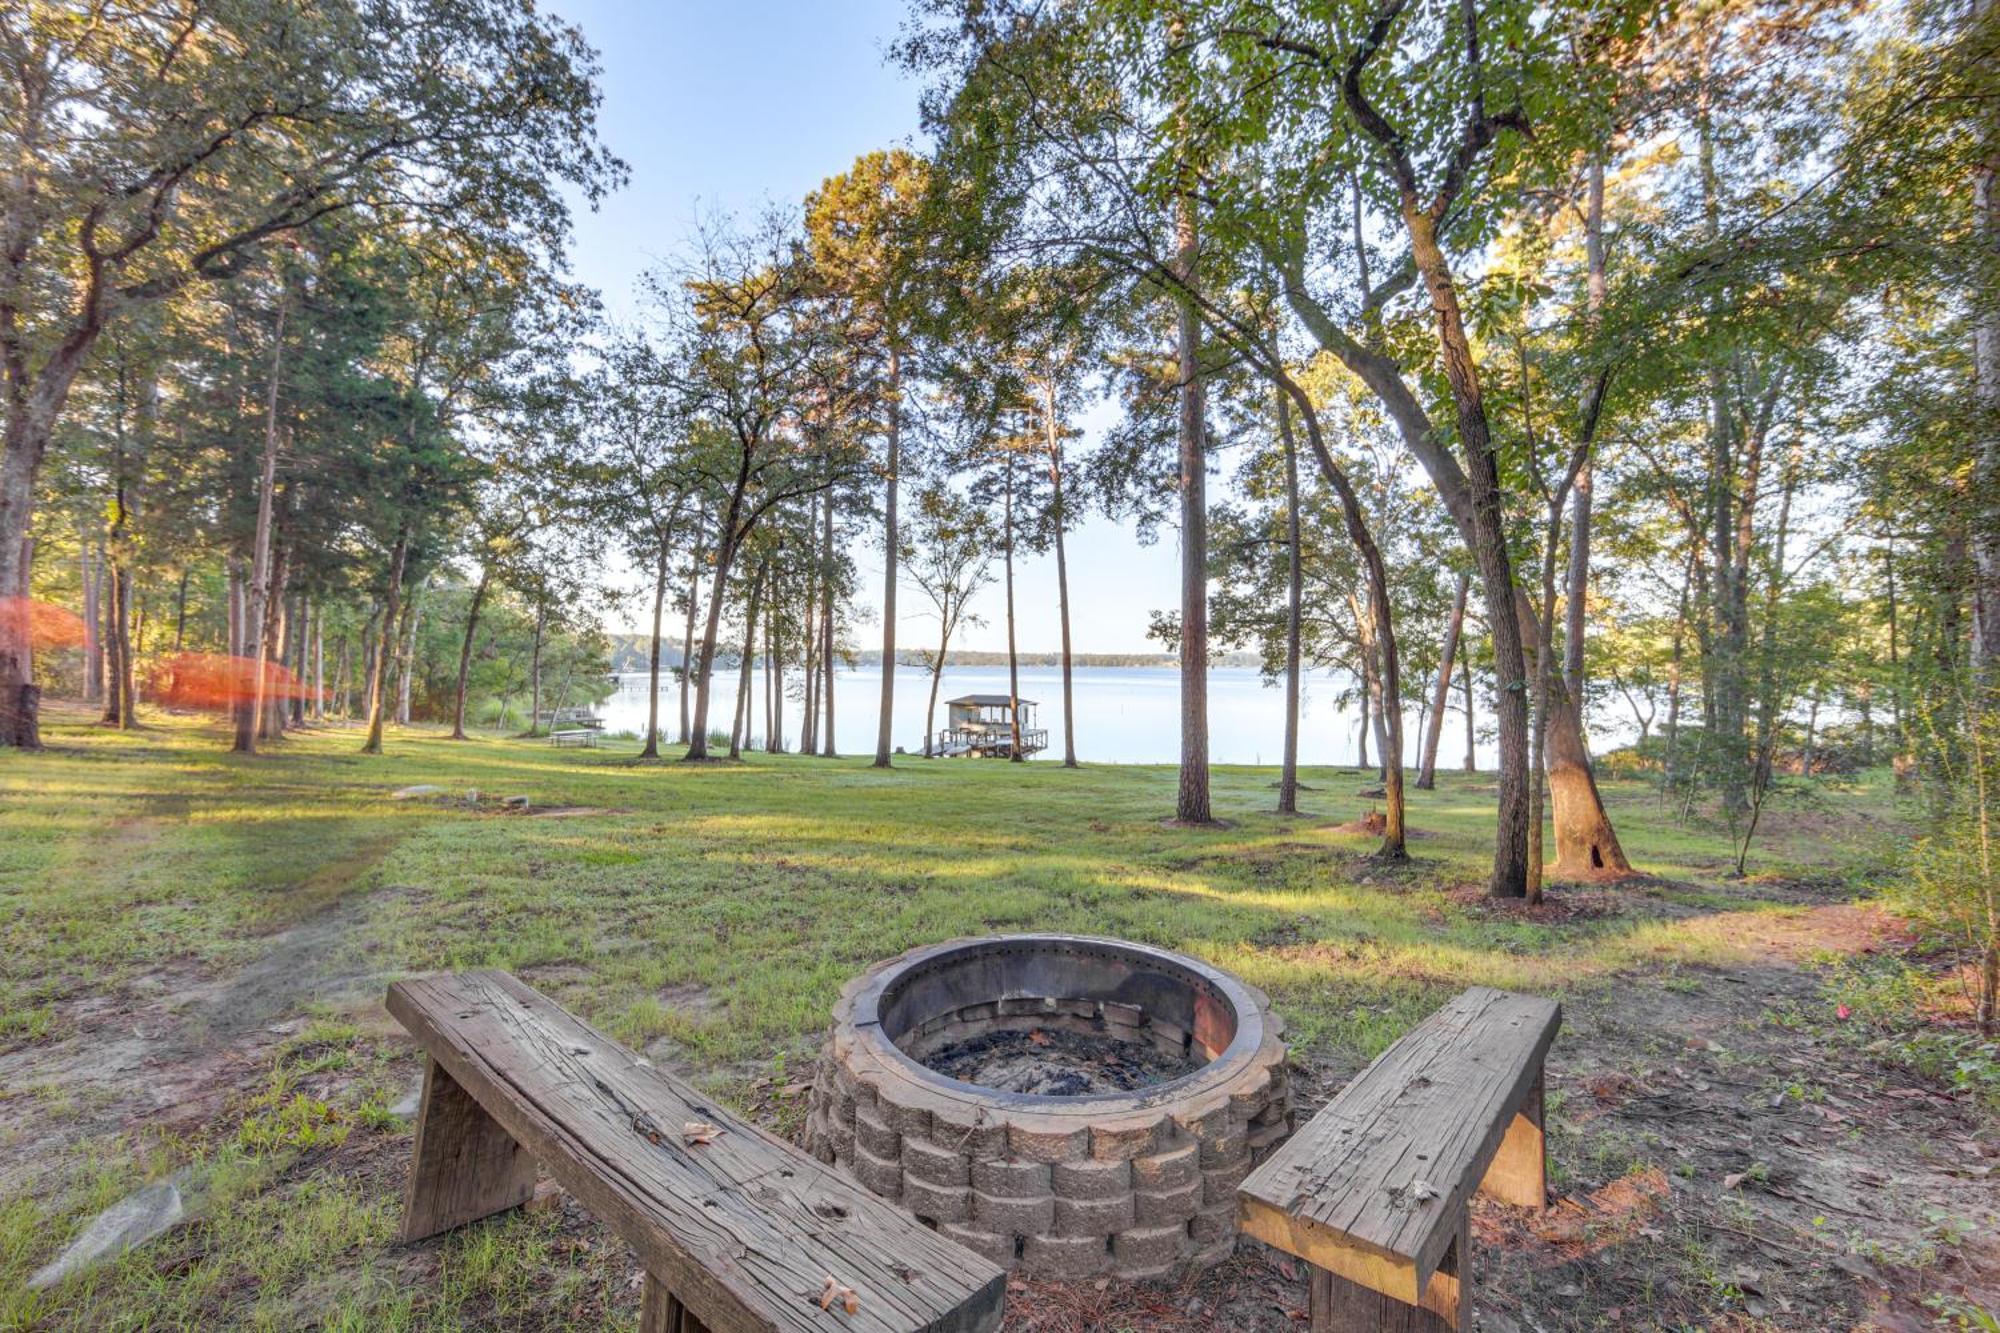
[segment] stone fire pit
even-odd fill
[[[1237,1184],[1291,1130],[1281,1027],[1263,994],[1215,968],[1171,952],[1119,940],[1059,935],[1021,935],[957,941],[919,949],[872,967],[843,989],[817,1072],[807,1127],[808,1148],[959,1242],[1010,1268],[1041,1276],[1155,1278],[1225,1258],[1235,1246]]]

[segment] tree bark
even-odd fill
[[[1434,790],[1436,782],[1436,766],[1451,683],[1470,585],[1470,575],[1460,573],[1452,606],[1441,648],[1439,673],[1432,701],[1419,772],[1414,785],[1421,790]]]
[[[1416,267],[1431,299],[1446,376],[1451,388],[1469,487],[1473,554],[1480,573],[1495,666],[1499,767],[1497,775],[1496,845],[1488,892],[1495,897],[1524,897],[1527,890],[1529,747],[1525,668],[1518,595],[1507,545],[1499,475],[1480,383],[1452,276],[1436,237],[1435,222],[1411,201],[1405,205],[1405,221],[1411,236]]]
[[[1357,645],[1356,662],[1359,668],[1357,696],[1359,707],[1359,717],[1357,729],[1357,754],[1355,766],[1357,770],[1367,770],[1370,766],[1369,738],[1372,727],[1372,704],[1373,700],[1372,667],[1365,647]]]
[[[536,617],[532,640],[529,676],[530,714],[526,734],[530,739],[537,735],[542,708],[543,690],[543,675],[542,664],[547,612],[546,594],[538,592],[536,596]],[[656,707],[654,703],[653,724],[657,721]]]
[[[1470,649],[1465,638],[1460,639],[1460,658],[1466,737],[1466,746],[1463,768],[1467,774],[1477,773],[1476,752],[1476,731],[1475,702],[1470,661]]]
[[[1302,608],[1303,574],[1299,476],[1296,445],[1291,422],[1291,398],[1283,386],[1278,386],[1276,409],[1279,436],[1284,459],[1287,545],[1287,606],[1285,660],[1285,723],[1278,805],[1280,814],[1298,814],[1298,766],[1302,649]]]
[[[368,684],[369,709],[368,730],[361,753],[378,755],[382,752],[385,715],[387,709],[386,674],[397,635],[398,618],[401,608],[401,591],[407,557],[409,537],[406,529],[400,529],[392,548],[382,615],[375,639],[371,645],[373,653]]]
[[[80,542],[80,552],[84,637],[84,666],[83,699],[86,703],[100,702],[103,692],[103,660],[99,621],[101,614],[101,562],[87,533]]]
[[[837,599],[833,577],[835,554],[834,544],[833,495],[829,492],[822,507],[823,559],[825,572],[822,608],[824,630],[821,657],[822,682],[821,701],[824,714],[820,753],[827,758],[837,757],[835,729],[835,664]]]
[[[897,579],[900,556],[898,521],[898,495],[900,460],[900,362],[892,339],[888,351],[887,473],[885,485],[885,568],[883,602],[883,649],[877,744],[873,767],[891,767],[896,656]]]
[[[1004,559],[1009,678],[1010,762],[1022,762],[1024,758],[1021,752],[1020,703],[1018,684],[1018,657],[1016,637],[1016,612],[1014,578],[1014,457],[1010,451],[1007,456],[1004,488],[1003,521],[1003,555]]]
[[[682,744],[691,744],[690,692],[694,647],[694,632],[701,565],[703,560],[705,535],[703,530],[698,524],[690,573],[679,686],[679,738]]]
[[[649,695],[647,732],[640,758],[658,758],[660,733],[659,722],[659,690],[662,648],[662,623],[670,558],[670,548],[668,542],[662,542],[656,558],[656,580],[649,653],[648,684]],[[683,676],[686,668],[686,651],[684,643]],[[551,719],[551,732],[555,728]]]
[[[411,723],[413,695],[413,673],[416,660],[416,643],[420,625],[422,595],[428,584],[427,576],[413,589],[404,610],[404,630],[400,638],[397,668],[398,699],[396,718],[398,725],[407,726]]]
[[[712,671],[727,576],[735,554],[735,536],[736,508],[733,502],[724,524],[718,528],[714,573],[712,577],[701,645],[696,662],[693,712],[686,761],[700,761],[708,758],[708,721],[711,697]]]
[[[753,667],[756,656],[756,630],[768,562],[760,566],[753,577],[746,611],[745,634],[740,667],[737,709],[733,722],[729,758],[740,759],[742,750],[747,743],[752,716],[752,687]]]
[[[468,740],[464,729],[469,685],[469,676],[476,631],[491,577],[491,565],[482,565],[481,574],[469,603],[465,629],[461,644],[455,692],[454,725],[450,738],[456,740]]]
[[[1179,388],[1178,477],[1181,505],[1180,761],[1175,820],[1196,825],[1212,822],[1208,745],[1206,672],[1208,649],[1205,399],[1200,363],[1200,324],[1192,301],[1183,295],[1177,307],[1176,347]],[[1195,282],[1199,240],[1196,207],[1191,192],[1182,192],[1175,202],[1175,266],[1180,279],[1191,288]]]
[[[1067,510],[1063,485],[1065,468],[1056,404],[1055,383],[1052,377],[1045,381],[1045,434],[1050,463],[1051,502],[1054,548],[1058,585],[1058,603],[1061,647],[1062,701],[1064,720],[1064,767],[1078,768],[1075,739],[1075,713],[1073,701],[1073,659],[1066,549]]]
[[[1976,319],[1974,355],[1975,400],[1982,425],[1975,448],[1974,479],[1970,494],[1977,497],[1972,547],[1974,621],[1971,656],[1981,720],[2000,711],[2000,303],[1989,289]],[[2000,272],[2000,118],[1989,108],[1984,116],[1984,150],[1974,172],[1975,237],[1989,273]],[[1977,0],[1973,23],[1992,29],[2000,9],[1995,0]],[[1988,949],[1988,982],[1993,982],[1993,950]]]

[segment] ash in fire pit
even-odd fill
[[[955,1240],[1004,1266],[1047,1278],[1161,1278],[1228,1257],[1237,1241],[1236,1189],[1247,1173],[1290,1132],[1281,1025],[1262,994],[1196,959],[1125,941],[1056,934],[964,940],[923,948],[872,967],[842,991],[817,1076],[805,1135],[810,1149]]]
[[[1038,1029],[991,1031],[935,1051],[921,1059],[926,1067],[950,1078],[1002,1091],[1047,1096],[1075,1096],[1132,1091],[1172,1080],[1194,1071],[1202,1064],[1184,1054],[1168,1054],[1151,1045],[1092,1034]]]

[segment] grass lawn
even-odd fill
[[[1111,934],[1173,947],[1231,970],[1268,991],[1288,1023],[1304,1096],[1317,1101],[1450,993],[1474,982],[1557,995],[1571,1017],[1551,1059],[1556,1182],[1593,1225],[1536,1235],[1548,1225],[1500,1215],[1483,1219],[1482,1307],[1523,1327],[1845,1327],[1869,1309],[1969,1320],[1990,1299],[2000,1253],[1986,1177],[1937,1161],[1921,1183],[1879,1154],[1981,1159],[1999,1141],[1978,1069],[1956,1073],[1939,1053],[1901,1036],[1947,992],[1893,917],[1866,902],[1906,837],[1885,774],[1817,791],[1767,816],[1748,880],[1732,882],[1727,832],[1699,821],[1683,825],[1638,783],[1607,784],[1613,818],[1645,880],[1607,889],[1565,888],[1542,911],[1497,907],[1479,896],[1491,836],[1491,776],[1445,774],[1440,791],[1411,793],[1414,863],[1389,869],[1367,859],[1374,839],[1337,830],[1369,807],[1352,769],[1304,773],[1306,818],[1275,817],[1275,770],[1225,767],[1216,772],[1214,831],[1168,830],[1175,774],[1169,769],[905,759],[890,773],[860,761],[751,756],[742,764],[637,766],[616,744],[590,752],[496,739],[454,743],[426,730],[393,734],[383,758],[357,755],[358,735],[317,730],[245,759],[213,723],[160,718],[135,735],[86,726],[81,714],[50,710],[49,750],[0,760],[0,1328],[629,1328],[636,1319],[635,1261],[569,1201],[411,1248],[391,1237],[408,1149],[406,1100],[419,1063],[379,1008],[385,982],[416,971],[506,967],[756,1119],[792,1133],[805,1099],[797,1094],[838,987],[862,966],[916,944],[993,931],[1042,929]],[[1152,1304],[1024,1286],[1010,1301],[1010,1327],[1287,1327],[1290,1278],[1256,1255]],[[150,1245],[42,1292],[24,1285],[99,1209],[147,1180],[173,1179],[190,1218]],[[1685,1094],[1689,1107],[1765,1108],[1746,1149],[1694,1111],[1658,1116],[1659,1097]],[[1865,1173],[1896,1169],[1899,1201],[1850,1206],[1871,1192]],[[493,798],[525,794],[533,813],[504,812]],[[432,783],[442,791],[392,800],[397,788]],[[1745,1175],[1724,1189],[1730,1151]]]

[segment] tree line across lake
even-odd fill
[[[627,168],[598,137],[599,75],[585,33],[507,0],[135,8],[34,0],[1,18],[0,365],[0,742],[36,745],[42,688],[81,692],[120,727],[218,657],[243,751],[331,708],[365,719],[369,752],[399,713],[451,719],[524,700],[529,717],[604,686],[598,569],[614,554],[644,573],[645,664],[657,683],[669,638],[693,647],[677,724],[691,762],[761,731],[768,746],[830,752],[834,666],[863,651],[890,665],[912,600],[938,627],[918,652],[936,675],[991,584],[1016,664],[1014,577],[1023,559],[1054,562],[1064,678],[1074,663],[1065,535],[1093,511],[1178,544],[1183,595],[1153,626],[1181,667],[1180,823],[1210,822],[1204,672],[1220,652],[1248,652],[1288,688],[1280,809],[1296,810],[1297,681],[1314,668],[1350,674],[1383,770],[1383,857],[1405,855],[1404,781],[1428,786],[1447,714],[1489,718],[1497,744],[1493,894],[1538,897],[1546,875],[1615,876],[1630,869],[1595,780],[1588,723],[1615,711],[1640,733],[1630,760],[1689,816],[1727,819],[1746,858],[1761,815],[1803,777],[1891,762],[1933,823],[1915,862],[1979,940],[1989,1023],[2000,973],[1990,817],[2000,666],[2000,28],[1992,0],[1844,8],[1785,0],[1594,3],[916,0],[890,57],[924,82],[922,147],[869,152],[794,207],[705,220],[645,279],[637,321],[615,324],[567,273],[568,204],[619,188]],[[852,551],[867,541],[890,555],[865,624]],[[876,764],[892,763],[892,669],[884,669]],[[784,699],[803,700],[803,735],[783,734]],[[656,687],[644,756],[663,742]]]

